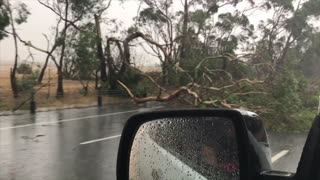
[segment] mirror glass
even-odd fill
[[[142,125],[137,132],[133,142],[130,157],[129,180],[151,179],[155,180],[170,179],[199,179],[236,180],[240,179],[238,151],[235,129],[232,120],[218,117],[192,117],[188,118],[179,118],[161,119],[148,122]]]

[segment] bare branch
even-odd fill
[[[224,70],[220,69],[215,69],[211,70],[206,67],[205,66],[205,70],[209,73],[207,74],[213,74],[215,72],[222,72],[226,74],[232,82],[233,78],[231,74],[231,73],[228,72]]]
[[[267,95],[269,93],[263,92],[258,92],[252,91],[254,92],[250,92],[238,93],[234,93],[231,95],[238,96],[244,96],[248,95],[257,94]]]
[[[52,7],[45,3],[40,0],[38,0],[39,3],[50,10],[55,14],[61,19],[64,21],[65,21],[75,28],[76,30],[81,31],[82,31],[75,23],[79,21],[82,17],[82,15],[78,17],[73,21],[69,20],[64,17],[63,16],[61,13],[62,12],[57,12],[57,10],[56,10]]]
[[[35,46],[29,41],[28,42],[22,39],[18,34],[14,34],[10,32],[6,31],[2,31],[5,32],[8,34],[10,34],[16,36],[20,42],[24,44],[26,46],[28,46],[36,50],[47,54],[50,55],[56,66],[59,66],[54,56],[49,51],[45,50],[42,49]]]
[[[174,91],[168,95],[164,96],[160,95],[156,96],[152,96],[143,98],[140,98],[136,97],[128,87],[120,81],[118,79],[118,84],[126,90],[128,94],[132,99],[135,103],[139,104],[152,101],[163,102],[169,101],[174,99],[178,97],[181,94],[185,92],[193,96],[198,99],[199,99],[198,95],[190,90],[192,88],[193,84],[194,83],[191,83],[185,86],[183,86]]]
[[[50,41],[47,35],[43,33],[42,35],[44,36],[47,42],[47,51],[49,51]]]
[[[202,86],[198,84],[194,85],[199,88],[200,88],[200,87],[208,90],[217,91],[223,91],[230,88],[241,85],[241,83],[246,83],[248,86],[248,84],[251,85],[255,84],[264,83],[264,81],[254,81],[247,79],[243,79],[236,81],[229,85],[223,86],[218,88],[216,87],[210,87]]]
[[[109,0],[109,1],[106,7],[103,8],[98,11],[96,15],[100,18],[98,19],[100,19],[104,11],[106,11],[111,5],[112,0]]]

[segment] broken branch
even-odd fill
[[[189,83],[188,85],[184,86],[181,87],[169,94],[170,95],[162,96],[161,94],[157,96],[152,96],[143,98],[139,98],[135,96],[132,92],[125,84],[118,80],[118,84],[126,90],[128,94],[132,99],[135,103],[139,104],[147,102],[154,101],[163,102],[171,100],[178,97],[178,96],[184,92],[186,92],[189,94],[190,94],[196,98],[199,98],[198,95],[190,90],[192,88],[193,84],[194,83]]]

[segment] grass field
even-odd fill
[[[89,82],[89,94],[86,96],[84,96],[80,93],[83,87],[79,81],[65,80],[64,83],[64,91],[65,93],[64,98],[58,99],[56,97],[56,83],[57,79],[56,77],[55,68],[51,66],[50,75],[48,69],[46,76],[44,77],[43,84],[48,84],[49,81],[51,85],[48,85],[40,89],[36,94],[35,99],[37,103],[37,107],[62,107],[72,105],[92,105],[97,103],[97,93],[93,86],[95,86],[94,82]],[[20,108],[24,109],[28,109],[30,104],[28,100],[30,99],[32,93],[24,93],[20,94],[18,98],[13,98],[11,90],[10,79],[10,65],[0,65],[0,111],[5,111],[14,109],[24,103],[24,105]],[[108,96],[104,96],[102,101],[106,104],[112,104],[130,101],[126,98],[112,97]],[[20,75],[16,76],[21,79],[23,75],[18,74]],[[35,87],[37,90],[40,86]]]

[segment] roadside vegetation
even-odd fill
[[[130,28],[122,28],[121,23],[115,19],[108,18],[108,12],[115,2],[108,0],[37,0],[40,4],[56,15],[58,21],[53,25],[54,33],[45,35],[38,34],[49,42],[47,47],[38,47],[17,32],[15,27],[26,22],[30,13],[26,4],[17,4],[11,0],[0,0],[0,39],[13,37],[16,51],[10,75],[11,94],[16,100],[31,93],[37,95],[39,88],[48,86],[53,83],[55,88],[55,98],[60,102],[69,97],[65,89],[66,81],[78,82],[81,87],[79,94],[83,97],[100,92],[112,91],[124,93],[136,103],[155,101],[163,102],[174,101],[187,105],[201,107],[243,108],[257,112],[265,118],[267,126],[278,131],[306,131],[317,112],[320,92],[320,70],[320,33],[319,29],[320,5],[319,0],[256,0],[183,0],[178,2],[171,0],[135,0],[139,7]],[[29,49],[31,59],[33,59],[32,52],[45,53],[46,59],[41,60],[40,67],[34,69],[34,64],[28,64],[27,61],[19,62],[19,43]],[[53,81],[44,81],[50,62],[54,65],[57,75]],[[150,65],[152,61],[159,67],[152,71],[145,70],[141,67],[146,64]],[[137,64],[137,62],[144,54],[150,62]],[[24,75],[18,77],[18,73]]]

